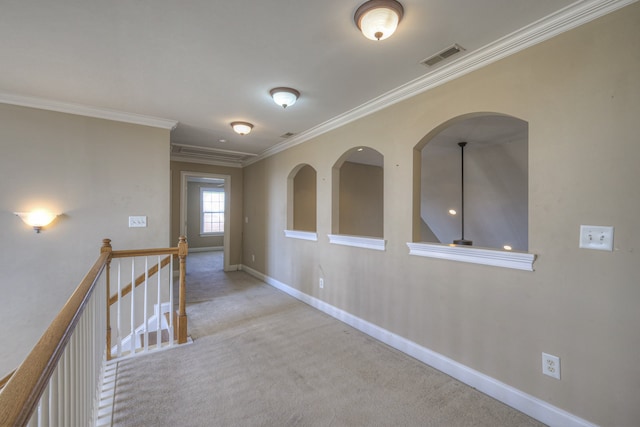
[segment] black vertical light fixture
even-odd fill
[[[458,145],[461,149],[461,238],[453,241],[453,244],[460,245],[465,245],[470,246],[473,242],[470,240],[465,239],[464,234],[464,148],[467,144],[467,142],[459,142]]]

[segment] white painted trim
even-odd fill
[[[229,265],[228,268],[226,266],[224,269],[225,272],[229,272],[238,271],[242,270],[242,265],[240,264],[235,264],[233,265]]]
[[[147,126],[171,130],[175,129],[178,124],[176,120],[170,120],[156,117],[124,112],[110,109],[63,102],[46,99],[6,93],[0,93],[0,103],[52,111],[115,121]]]
[[[460,58],[361,105],[269,148],[264,151],[258,156],[243,162],[244,167],[295,146],[361,118],[441,85],[532,46],[633,3],[638,0],[580,0],[556,12],[481,48],[468,53]]]
[[[223,247],[224,256],[223,267],[223,271],[234,271],[229,268],[230,252],[230,226],[231,216],[230,211],[231,201],[231,176],[223,174],[215,174],[200,172],[181,171],[180,202],[180,235],[187,236],[186,224],[187,212],[187,195],[188,191],[187,186],[189,177],[223,179],[224,181],[225,203]],[[198,224],[198,230],[201,228]]]
[[[419,345],[407,339],[360,318],[265,275],[243,264],[242,270],[262,281],[323,312],[388,345],[428,365],[433,367],[513,408],[518,410],[545,424],[553,426],[576,427],[597,427],[597,426],[549,403],[477,371],[441,354]]]
[[[328,235],[330,243],[342,245],[376,250],[385,251],[386,244],[386,240],[382,239],[367,237],[356,236],[346,235],[336,235],[330,234]]]
[[[218,246],[214,247],[203,247],[195,248],[189,247],[189,253],[209,252],[218,251],[222,251],[224,250],[224,246]]]
[[[175,154],[171,152],[170,159],[171,161],[189,163],[201,164],[219,166],[237,168],[242,168],[243,164],[241,160],[235,161],[224,161],[209,159],[198,158],[194,157]]]
[[[409,254],[419,256],[442,259],[485,265],[508,268],[530,271],[533,271],[533,265],[536,255],[531,253],[504,251],[484,248],[428,243],[414,243],[408,242],[407,245],[410,249]]]
[[[285,237],[299,239],[303,240],[316,241],[318,240],[317,233],[313,232],[302,231],[296,230],[284,230]]]

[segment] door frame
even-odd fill
[[[181,171],[180,200],[180,235],[186,236],[187,202],[187,187],[189,178],[205,178],[220,179],[224,180],[225,207],[224,220],[223,253],[223,267],[224,271],[231,271],[230,260],[230,208],[230,199],[231,175],[218,174],[199,172]]]

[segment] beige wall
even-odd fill
[[[317,195],[316,190],[317,186],[316,177],[316,172],[310,165],[306,165],[298,171],[293,180],[294,191],[293,202],[294,206],[293,211],[293,229],[298,230],[316,232],[317,202]]]
[[[229,265],[236,265],[241,264],[242,258],[242,230],[243,224],[242,220],[243,214],[243,169],[237,168],[171,161],[171,192],[172,196],[171,205],[171,239],[177,242],[180,232],[180,198],[181,172],[191,172],[224,175],[230,176],[231,184],[229,204],[230,202],[230,245],[229,252],[230,256]]]
[[[640,253],[635,247],[639,232],[637,216],[640,211],[639,128],[640,106],[640,30],[640,3],[635,4],[415,97],[330,132],[245,168],[244,208],[250,223],[245,224],[243,262],[271,277],[585,419],[603,425],[636,425],[640,417],[638,398],[640,339],[640,310],[636,307],[640,298]],[[413,236],[414,147],[432,130],[449,119],[474,112],[495,112],[514,116],[529,122],[529,251],[539,255],[531,272],[409,256],[406,244]],[[385,252],[329,244],[325,236],[331,232],[331,167],[347,149],[365,144],[384,154],[384,233],[388,243]],[[316,169],[318,184],[318,242],[289,239],[284,236],[287,175],[299,163],[308,163]],[[579,224],[615,225],[615,252],[578,249]],[[541,374],[541,352],[561,356],[562,381]],[[319,273],[324,276],[324,290],[317,287]]]
[[[374,237],[383,238],[383,213],[384,209],[383,184],[384,171],[382,167],[356,163],[346,161],[340,166],[339,199],[339,222],[338,226],[339,234]]]
[[[0,318],[0,377],[16,368],[63,305],[97,258],[103,238],[111,238],[114,249],[131,249],[141,247],[166,247],[169,243],[169,131],[148,127],[0,104],[0,168],[2,175],[0,182],[0,234],[3,249],[0,259],[2,305]],[[38,235],[13,215],[13,211],[27,211],[39,207],[45,207],[63,214],[47,229]],[[147,215],[148,228],[128,228],[128,215]]]

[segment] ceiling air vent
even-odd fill
[[[422,64],[426,66],[432,66],[438,63],[443,60],[448,58],[460,52],[466,50],[458,44],[454,44],[454,45],[426,59],[420,62]]]
[[[286,132],[286,133],[280,136],[280,137],[285,139],[288,138],[289,138],[295,135],[295,133],[290,132]]]

